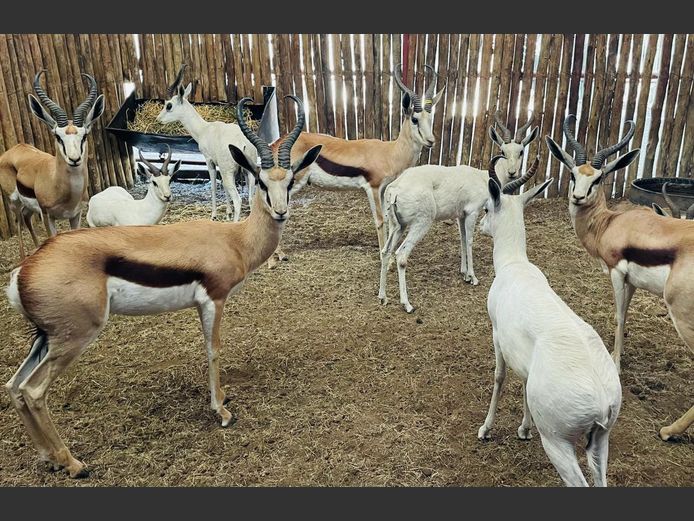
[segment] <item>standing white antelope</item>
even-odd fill
[[[180,68],[174,82],[169,88],[169,97],[156,120],[162,123],[180,122],[196,142],[206,161],[210,178],[212,210],[211,219],[215,220],[217,213],[216,192],[217,180],[216,169],[219,168],[227,204],[227,220],[231,219],[230,198],[233,204],[233,221],[239,221],[241,210],[241,199],[236,184],[235,177],[240,168],[244,168],[229,155],[228,146],[232,144],[244,152],[253,165],[257,158],[256,151],[240,128],[239,124],[205,121],[188,99],[192,90],[192,82],[184,88],[182,83],[183,73],[186,66],[184,63]],[[249,202],[253,200],[255,177],[251,171],[246,170]]]
[[[618,372],[600,337],[594,329],[574,313],[552,289],[542,271],[527,259],[523,207],[552,183],[552,178],[518,196],[504,195],[496,179],[490,178],[488,182],[489,197],[481,224],[482,232],[493,237],[493,258],[495,277],[489,292],[487,306],[493,329],[493,340],[496,362],[493,393],[487,417],[477,433],[480,440],[487,439],[493,424],[508,365],[523,380],[524,414],[518,433],[519,439],[530,439],[533,420],[540,435],[544,450],[567,486],[588,486],[576,458],[575,443],[587,439],[587,460],[596,486],[606,486],[609,434],[617,419],[621,403],[621,389]]]
[[[72,119],[68,119],[66,112],[46,94],[40,83],[40,78],[45,69],[35,75],[33,86],[38,98],[28,95],[30,109],[36,117],[48,125],[55,140],[56,155],[52,155],[26,144],[15,145],[0,156],[0,187],[8,195],[18,223],[18,231],[20,258],[26,257],[23,239],[22,226],[26,224],[36,248],[40,245],[33,228],[32,217],[35,213],[41,216],[48,236],[55,236],[57,232],[55,220],[60,219],[69,219],[71,229],[79,229],[82,211],[82,201],[88,200],[87,138],[95,121],[101,116],[104,110],[104,95],[97,95],[97,83],[89,74],[82,74],[89,82],[89,95],[75,110]]]
[[[106,324],[110,314],[143,315],[196,307],[201,321],[209,365],[209,383],[212,409],[218,413],[223,427],[230,425],[232,415],[224,406],[224,395],[220,383],[219,358],[221,346],[220,329],[225,300],[240,289],[250,274],[266,261],[277,247],[289,214],[289,193],[295,173],[314,161],[321,147],[315,146],[295,162],[290,164],[290,151],[305,122],[302,101],[290,95],[300,108],[297,124],[291,133],[271,147],[244,124],[242,129],[261,157],[260,168],[232,143],[227,148],[237,162],[256,176],[258,184],[249,216],[241,222],[233,223],[198,220],[165,225],[91,228],[65,233],[51,239],[13,271],[7,292],[11,305],[25,316],[37,331],[28,356],[5,386],[9,395],[42,459],[59,468],[64,467],[71,477],[84,477],[87,473],[85,465],[73,457],[61,439],[49,415],[46,400],[48,388],[89,346]],[[241,118],[244,106],[251,98],[243,98],[236,107]]]
[[[144,198],[139,200],[134,199],[130,193],[122,187],[112,186],[91,197],[86,218],[90,227],[105,226],[144,225],[158,224],[164,216],[172,196],[170,186],[170,181],[179,169],[181,165],[181,160],[177,161],[169,174],[168,167],[172,157],[171,148],[167,145],[168,153],[161,167],[157,167],[145,159],[139,151],[139,156],[142,163],[138,163],[138,173],[148,181],[148,189]]]
[[[500,129],[501,133],[497,132],[494,126],[490,126],[489,131],[490,137],[494,143],[498,145],[501,151],[501,159],[496,166],[496,172],[500,179],[505,179],[512,180],[517,177],[517,173],[521,170],[525,148],[538,137],[539,127],[535,126],[527,136],[526,132],[532,123],[533,117],[532,113],[525,124],[518,128],[513,138],[510,131],[504,124],[500,116],[500,112],[495,112],[495,120]]]
[[[406,312],[411,313],[415,310],[408,298],[406,278],[406,268],[409,256],[415,247],[425,236],[435,221],[457,219],[460,238],[461,258],[460,271],[465,281],[477,286],[478,281],[474,273],[472,251],[474,228],[479,213],[488,198],[487,182],[492,175],[496,177],[495,165],[503,162],[504,156],[497,156],[490,162],[489,171],[466,166],[448,167],[436,165],[424,165],[408,169],[383,190],[383,206],[388,224],[388,237],[381,251],[381,266],[378,298],[383,305],[387,304],[386,288],[388,267],[391,259],[395,253],[398,272],[400,301]],[[508,168],[504,168],[500,173],[505,193],[512,193],[535,174],[538,164],[537,159],[524,176],[510,182]]]
[[[633,135],[635,126],[633,121],[628,121],[629,131],[617,144],[597,152],[589,165],[584,147],[577,142],[569,126],[576,118],[570,114],[565,120],[563,128],[569,144],[576,154],[575,160],[547,135],[546,140],[552,154],[569,169],[569,212],[576,235],[588,253],[600,261],[604,272],[609,274],[615,296],[616,324],[613,357],[619,372],[627,311],[635,289],[640,288],[664,298],[669,314],[678,333],[688,347],[694,350],[694,222],[661,216],[646,207],[617,211],[608,209],[602,183],[609,174],[627,166],[635,160],[640,149],[633,150],[602,166],[606,159],[626,146]],[[659,432],[663,441],[684,432],[694,420],[694,407],[679,420]]]

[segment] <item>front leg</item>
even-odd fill
[[[660,430],[659,434],[662,440],[667,441],[672,437],[682,435],[694,422],[694,407],[691,407],[685,414],[672,424],[666,427],[664,427]]]
[[[373,188],[367,184],[363,186],[367,196],[374,221],[376,227],[379,247],[380,252],[383,248],[384,244],[383,229],[383,218],[381,206],[377,188]]]
[[[46,210],[42,209],[42,218],[46,232],[49,237],[53,237],[57,235],[57,230],[55,222],[55,219],[51,216],[49,214]]]
[[[233,206],[233,221],[237,223],[240,219],[241,207],[241,198],[236,185],[236,170],[230,173],[221,171],[223,188],[224,188],[227,206],[226,205],[227,220],[232,220],[231,214],[232,216],[231,206],[229,202],[231,199]]]
[[[70,230],[74,230],[79,229],[81,225],[82,210],[81,207],[79,211],[76,215],[69,219]]]
[[[211,189],[211,199],[212,209],[211,220],[215,220],[217,211],[216,204],[217,173],[215,163],[210,160],[207,160],[207,166],[210,179]]]
[[[224,406],[225,396],[221,388],[220,380],[219,359],[219,355],[221,350],[220,327],[224,305],[224,301],[215,301],[209,300],[198,305],[198,312],[202,326],[208,358],[209,385],[211,396],[211,408],[219,414],[222,419],[221,423],[223,427],[227,427],[231,422],[233,418],[231,414]]]
[[[628,304],[633,294],[633,287],[627,291],[627,284],[625,278],[625,274],[616,269],[610,269],[610,276],[613,288],[615,304],[615,317],[616,325],[614,341],[614,347],[612,357],[619,373],[624,337],[624,330],[626,315]]]
[[[464,280],[474,285],[478,285],[479,283],[474,272],[472,250],[474,231],[475,224],[478,216],[478,212],[472,212],[474,213],[467,214],[464,219],[464,224],[466,256],[466,270],[464,274]],[[462,230],[463,223],[461,223],[459,218],[459,227]]]

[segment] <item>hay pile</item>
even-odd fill
[[[128,130],[145,133],[170,135],[179,136],[186,136],[190,134],[185,129],[179,122],[165,124],[157,121],[157,115],[160,113],[164,106],[163,102],[151,100],[148,100],[138,107],[133,121],[129,121],[127,125]],[[195,107],[199,114],[207,121],[220,121],[226,123],[236,123],[236,105],[206,104],[204,105],[196,105]],[[251,129],[256,130],[259,125],[258,121],[252,119],[250,110],[245,109],[245,119]]]

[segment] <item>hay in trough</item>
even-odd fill
[[[157,117],[164,106],[163,102],[154,100],[148,100],[141,104],[136,110],[134,120],[128,122],[127,126],[128,130],[144,133],[183,136],[189,135],[188,131],[178,122],[165,124],[157,121]],[[199,113],[207,122],[220,121],[226,123],[236,123],[236,106],[229,104],[204,104],[194,106]],[[245,118],[251,129],[257,130],[259,123],[253,119],[250,110],[245,109]]]

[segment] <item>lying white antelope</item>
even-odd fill
[[[199,220],[166,225],[89,228],[62,234],[50,240],[12,272],[7,292],[11,305],[25,316],[36,329],[36,336],[28,356],[6,385],[9,395],[42,459],[67,470],[71,477],[84,477],[87,473],[85,465],[73,457],[61,439],[49,415],[46,400],[48,388],[87,348],[105,326],[110,314],[144,315],[195,307],[200,315],[209,365],[209,383],[212,409],[220,415],[222,426],[229,426],[233,415],[224,407],[224,395],[220,383],[219,358],[221,346],[220,327],[226,298],[240,289],[250,274],[269,258],[278,244],[288,217],[289,193],[296,172],[317,158],[321,146],[314,147],[295,163],[290,164],[290,150],[303,126],[305,118],[301,101],[290,95],[299,106],[299,116],[292,132],[271,148],[255,134],[247,134],[262,158],[261,167],[257,167],[235,144],[228,147],[235,160],[257,177],[258,186],[249,216],[239,224]],[[250,98],[243,98],[236,107],[242,118],[243,107]],[[283,305],[278,294],[278,310]]]
[[[453,218],[457,219],[460,236],[461,254],[460,272],[466,281],[474,285],[479,284],[473,270],[472,249],[474,229],[479,212],[488,198],[487,182],[494,173],[495,166],[504,156],[496,156],[490,164],[489,171],[466,166],[448,167],[433,165],[425,165],[408,169],[401,176],[386,187],[383,193],[383,205],[388,225],[388,238],[381,252],[381,265],[379,291],[379,299],[382,304],[387,304],[386,289],[388,266],[391,258],[395,253],[399,281],[400,301],[406,312],[411,313],[416,309],[409,302],[406,280],[406,268],[409,256],[416,245],[428,232],[434,222]],[[511,193],[523,184],[535,174],[538,164],[537,159],[523,177],[509,182],[507,168],[500,172],[505,193]],[[400,242],[406,231],[405,239]]]
[[[147,161],[139,151],[139,156],[142,163],[138,164],[138,173],[148,181],[148,189],[144,199],[137,200],[124,188],[115,186],[110,187],[91,197],[86,218],[90,227],[104,226],[147,225],[159,224],[167,211],[171,196],[170,181],[179,169],[181,165],[181,160],[177,161],[169,174],[168,167],[172,157],[172,153],[167,144],[168,154],[160,168]]]
[[[570,173],[569,194],[569,212],[574,229],[580,241],[589,254],[600,261],[604,271],[609,275],[614,290],[616,313],[616,326],[613,356],[618,372],[623,346],[626,314],[635,289],[641,288],[664,298],[670,316],[678,333],[688,347],[694,348],[694,222],[662,216],[644,207],[615,212],[607,208],[606,199],[601,183],[611,173],[627,166],[637,158],[640,149],[633,150],[604,165],[606,159],[626,146],[634,132],[634,122],[628,121],[629,131],[618,143],[596,153],[591,163],[587,165],[585,148],[574,138],[569,126],[576,116],[570,114],[564,121],[564,131],[568,143],[576,153],[575,160],[547,135],[546,140],[552,154],[568,168]],[[690,411],[672,425],[661,429],[660,436],[664,439],[683,433],[694,420],[694,410]]]
[[[482,232],[494,238],[493,260],[495,275],[488,297],[488,309],[493,329],[493,340],[496,362],[493,393],[488,414],[478,433],[479,440],[487,439],[493,424],[508,365],[524,382],[524,415],[517,434],[520,439],[530,439],[534,420],[546,453],[567,486],[588,486],[578,463],[575,448],[577,442],[587,440],[586,451],[595,486],[606,486],[609,434],[617,419],[621,403],[621,389],[618,372],[599,335],[569,308],[552,289],[543,273],[527,259],[523,207],[547,187],[553,180],[549,180],[517,196],[503,195],[500,185],[494,178],[488,180],[489,197],[481,224]]]
[[[180,122],[196,142],[206,161],[210,177],[212,210],[211,219],[215,220],[217,213],[216,192],[217,180],[216,169],[219,168],[227,204],[227,220],[231,219],[230,198],[233,204],[233,221],[239,221],[241,211],[241,199],[236,184],[235,177],[241,166],[229,154],[228,146],[232,144],[244,152],[252,164],[256,165],[257,153],[237,123],[206,122],[188,100],[192,90],[192,82],[184,88],[182,84],[183,73],[186,65],[182,65],[174,82],[169,88],[169,97],[156,120],[162,123]],[[246,176],[250,203],[253,199],[253,193],[255,185],[255,177],[251,171],[246,170]]]
[[[57,235],[55,220],[60,219],[69,219],[71,229],[79,229],[82,211],[82,201],[88,200],[87,138],[95,121],[101,116],[104,110],[104,95],[97,95],[97,84],[93,77],[83,74],[90,84],[87,98],[74,110],[73,119],[69,119],[64,109],[52,100],[41,87],[40,78],[45,69],[36,74],[33,85],[38,99],[29,93],[29,106],[34,115],[48,125],[55,140],[56,155],[52,155],[25,144],[15,145],[0,156],[0,186],[6,193],[17,218],[20,258],[26,257],[22,229],[24,224],[29,231],[35,246],[40,246],[33,228],[32,217],[35,213],[41,216],[48,236]]]

